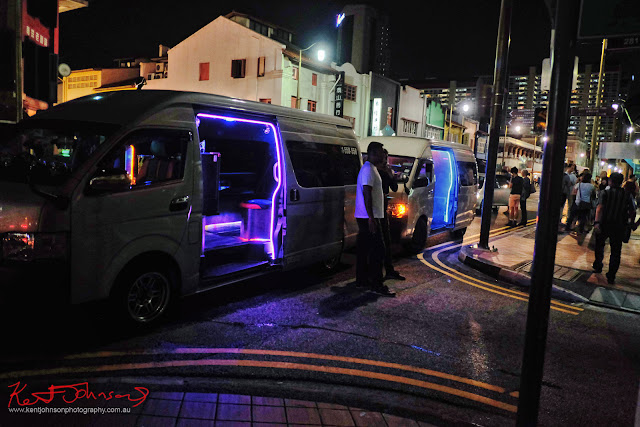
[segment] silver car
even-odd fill
[[[511,189],[509,187],[510,175],[504,174],[496,174],[496,179],[494,185],[494,198],[492,208],[494,212],[498,212],[499,206],[508,206],[509,198]],[[477,193],[477,204],[476,213],[480,215],[484,196],[484,187],[485,177],[482,173],[479,178],[479,187]]]

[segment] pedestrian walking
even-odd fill
[[[619,267],[623,240],[629,227],[634,225],[636,213],[630,195],[621,188],[623,178],[622,174],[615,172],[610,175],[609,184],[610,188],[605,190],[601,194],[601,200],[596,211],[596,219],[594,223],[594,232],[596,233],[595,254],[593,269],[594,273],[601,273],[603,268],[604,249],[608,237],[611,249],[609,268],[606,277],[609,284],[615,284],[615,276]]]
[[[581,182],[576,185],[576,201],[569,213],[565,227],[565,231],[568,232],[572,230],[573,222],[575,219],[579,225],[579,233],[584,234],[585,226],[589,218],[592,207],[592,201],[595,196],[595,188],[591,183],[591,173],[584,173],[581,178]]]
[[[384,198],[381,177],[376,166],[382,164],[384,157],[383,144],[374,141],[369,144],[367,151],[368,158],[358,174],[357,185],[355,217],[358,224],[356,272],[356,287],[369,289],[380,295],[392,297],[396,294],[383,284],[383,265],[385,254],[385,249],[380,221],[384,219]]]
[[[531,181],[529,177],[529,172],[525,169],[521,171],[523,182],[523,188],[520,200],[521,219],[519,225],[527,225],[527,210],[526,201],[529,197],[531,193],[531,189],[532,185]]]
[[[523,189],[523,178],[518,175],[518,169],[512,166],[511,171],[512,176],[509,185],[511,189],[509,200],[509,217],[508,226],[514,227],[517,226],[518,212],[520,204],[520,201]]]
[[[568,199],[569,203],[568,204],[568,215],[572,208],[575,203],[576,197],[576,189],[575,187],[578,181],[577,173],[575,163],[568,166],[570,170],[569,176],[571,183],[571,190],[570,195]]]
[[[398,185],[394,178],[394,174],[392,169],[388,162],[388,152],[385,148],[384,153],[383,161],[377,168],[381,177],[384,201],[384,217],[381,221],[381,224],[383,239],[385,246],[385,252],[384,263],[385,275],[384,280],[392,279],[399,280],[405,280],[405,277],[395,270],[392,261],[391,242],[388,212],[388,196],[391,191],[396,192],[398,189]]]
[[[608,180],[608,176],[607,171],[602,171],[600,174],[600,184],[599,182],[598,190],[599,192],[605,190],[609,185]]]
[[[562,219],[562,215],[564,210],[565,203],[569,200],[572,189],[570,175],[572,167],[571,165],[566,166],[566,167],[562,182],[562,201],[560,207],[560,219]]]

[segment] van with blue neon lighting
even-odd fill
[[[143,90],[101,93],[58,105],[24,121],[0,141],[0,273],[5,289],[20,289],[34,295],[46,291],[72,304],[108,299],[120,317],[134,324],[147,324],[158,320],[176,298],[265,274],[323,262],[329,268],[336,265],[343,251],[355,245],[357,226],[354,218],[356,179],[362,163],[355,134],[348,120],[277,106],[200,93]]]
[[[418,252],[424,248],[428,235],[449,231],[457,238],[461,238],[474,218],[477,186],[477,167],[473,151],[465,145],[416,137],[363,137],[359,142],[362,152],[372,140],[380,142],[389,153],[388,163],[393,170],[398,186],[398,191],[389,193],[388,213],[392,241],[402,243],[413,252]]]

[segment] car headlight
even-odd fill
[[[400,218],[404,217],[407,213],[408,209],[407,210],[407,205],[402,203],[391,203],[393,204],[389,204],[388,211],[390,215],[391,216],[395,218]]]
[[[6,233],[2,238],[2,258],[6,260],[19,261],[30,261],[38,259],[62,259],[66,258],[67,250],[67,237],[66,233]]]

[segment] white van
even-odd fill
[[[73,303],[110,299],[124,318],[137,323],[149,323],[161,317],[172,299],[270,272],[322,262],[334,266],[343,250],[355,244],[357,225],[354,218],[356,178],[362,163],[355,136],[348,120],[293,109],[206,94],[148,90],[111,92],[80,98],[52,108],[20,123],[13,135],[0,141],[0,236],[2,244],[0,275],[3,286],[30,290],[27,278],[47,277],[43,287]]]
[[[398,185],[398,191],[389,194],[389,207],[388,211],[392,241],[405,243],[412,251],[417,252],[424,248],[428,235],[446,231],[453,233],[454,237],[461,238],[474,218],[477,186],[477,167],[473,152],[468,146],[449,142],[412,137],[393,137],[372,137],[362,138],[359,142],[361,151],[365,153],[370,142],[375,141],[381,142],[389,154],[389,163],[394,171]]]

